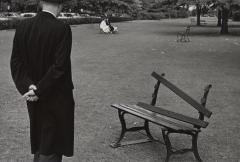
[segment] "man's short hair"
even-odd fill
[[[50,3],[59,4],[60,4],[64,3],[64,0],[42,0],[42,1]]]

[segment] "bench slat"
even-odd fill
[[[116,104],[110,105],[115,108],[120,109],[129,113],[135,116],[139,117],[143,119],[146,119],[156,124],[160,125],[164,127],[170,128],[176,130],[184,130],[199,131],[198,129],[192,128],[185,126],[179,124],[160,117],[153,114],[156,114],[154,113],[149,111],[149,112],[143,109],[141,111],[141,108],[135,105],[130,105]]]
[[[153,112],[143,108],[136,105],[130,105],[132,106],[126,105],[124,106],[126,107],[131,107],[129,108],[134,107],[132,108],[136,109],[141,112],[146,113],[146,112],[153,117],[155,117],[160,118],[160,119],[165,121],[169,123],[170,124],[172,124],[182,129],[183,130],[190,130],[199,131],[199,129],[194,129],[196,128],[192,127],[178,123],[177,123],[172,120],[170,119],[172,118],[167,119],[163,117],[167,117],[160,114]]]
[[[139,106],[146,109],[156,113],[158,113],[165,116],[179,120],[184,122],[198,126],[205,128],[206,128],[208,124],[209,123],[198,119],[197,119],[190,117],[177,113],[170,111],[164,109],[159,107],[155,107],[145,103],[140,102],[136,104],[138,105],[136,106]]]
[[[202,113],[209,118],[211,116],[212,112],[207,109],[200,104],[195,100],[188,95],[180,89],[161,76],[155,72],[154,73],[153,71],[152,76],[158,80],[171,90],[180,97],[195,108],[200,112]]]

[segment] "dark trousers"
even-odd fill
[[[62,162],[62,155],[53,154],[49,155],[44,155],[37,153],[33,155],[35,156],[34,157],[33,162]]]
[[[114,31],[114,27],[110,25],[109,24],[110,31],[113,32]]]

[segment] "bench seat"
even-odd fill
[[[164,127],[166,127],[174,130],[181,131],[190,131],[199,132],[200,130],[193,127],[188,126],[184,124],[182,124],[175,122],[170,118],[166,118],[166,117],[154,112],[148,110],[136,105],[115,104],[113,104],[111,105],[111,106],[118,109],[122,110],[131,114],[135,116],[139,117],[143,119],[146,119],[151,122],[161,126]]]

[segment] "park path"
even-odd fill
[[[75,87],[74,94],[76,102],[75,123],[75,157],[63,160],[67,162],[96,162],[100,161],[107,162],[123,162],[128,161],[135,162],[139,161],[148,162],[163,161],[166,154],[165,147],[156,143],[132,146],[116,149],[109,148],[110,142],[114,140],[120,132],[120,126],[117,115],[117,111],[109,107],[111,103],[134,103],[138,101],[149,102],[155,81],[149,76],[152,71],[165,72],[168,79],[196,98],[200,98],[204,86],[209,83],[213,84],[213,88],[209,95],[209,100],[207,105],[213,112],[209,127],[200,134],[199,143],[199,151],[203,161],[219,161],[234,162],[240,160],[239,121],[240,74],[239,53],[240,48],[239,29],[235,28],[230,29],[231,35],[227,36],[218,36],[219,29],[215,27],[191,27],[191,43],[176,43],[176,34],[184,29],[188,20],[166,20],[162,21],[137,21],[114,24],[119,27],[119,34],[113,35],[98,34],[98,24],[72,26],[73,38],[72,58],[73,78]],[[17,101],[18,95],[11,80],[9,68],[9,61],[14,30],[0,32],[0,92],[0,162],[29,162],[31,158],[29,144],[29,129],[27,111],[23,101]],[[162,88],[159,97],[159,104],[180,112],[178,106],[189,115],[198,115],[189,109],[188,105],[178,100],[173,94]],[[172,161],[195,161],[191,153],[183,156],[172,157]],[[179,147],[185,145],[188,140],[177,135],[173,141]],[[154,135],[161,140],[160,128],[151,126]],[[137,119],[130,117],[128,124],[141,123]],[[128,134],[127,138],[134,138]],[[134,136],[141,137],[138,133]]]

